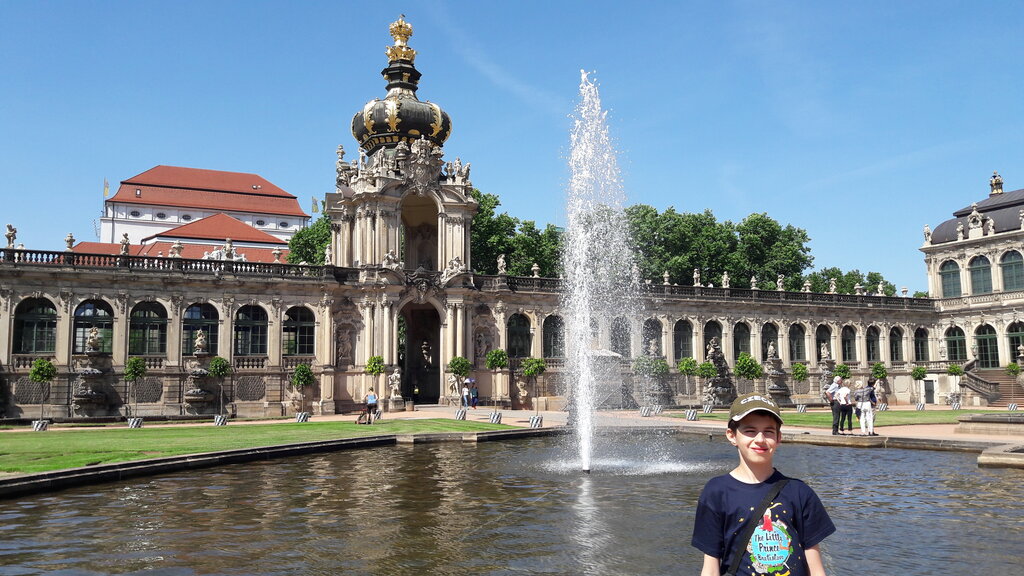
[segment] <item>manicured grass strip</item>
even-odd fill
[[[485,422],[440,419],[390,420],[385,419],[371,426],[357,425],[353,422],[311,422],[305,423],[285,422],[272,424],[224,426],[168,426],[133,429],[124,428],[60,430],[0,434],[0,473],[33,473],[92,465],[180,455],[379,435],[451,432],[475,432],[516,428],[508,425],[495,425]]]
[[[967,414],[991,414],[993,411],[963,410],[958,411],[948,410],[926,410],[922,411],[908,410],[891,410],[882,412],[875,411],[875,427],[902,425],[945,424],[958,424],[958,417]],[[827,411],[800,413],[790,410],[783,410],[782,416],[787,426],[793,426],[830,429],[832,424],[832,414]],[[710,414],[699,414],[700,419],[726,421],[729,416],[724,409]],[[856,416],[854,422],[855,429],[859,426]]]

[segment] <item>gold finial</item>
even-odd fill
[[[404,14],[402,14],[398,20],[390,24],[389,28],[390,34],[395,41],[394,45],[386,48],[386,53],[390,61],[403,60],[414,61],[416,55],[416,51],[409,47],[407,43],[413,32],[412,26],[404,20]]]

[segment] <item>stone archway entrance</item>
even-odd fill
[[[400,314],[400,331],[405,333],[399,335],[400,359],[403,375],[403,396],[412,398],[416,404],[434,404],[439,402],[442,394],[440,383],[442,370],[440,348],[441,339],[440,335],[441,319],[437,311],[432,305],[425,303],[421,304],[412,302],[404,306]]]

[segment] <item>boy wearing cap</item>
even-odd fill
[[[819,548],[820,543],[836,529],[816,493],[800,480],[788,478],[773,468],[773,457],[781,438],[782,418],[777,404],[767,395],[749,394],[740,397],[732,404],[726,436],[739,452],[739,465],[728,474],[712,478],[705,486],[698,501],[692,544],[705,554],[701,575],[740,574],[747,575],[788,574],[792,576],[824,576],[825,572]]]

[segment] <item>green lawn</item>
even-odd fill
[[[908,410],[891,410],[881,412],[875,411],[875,427],[883,427],[890,425],[941,424],[957,424],[959,416],[968,414],[985,413],[993,413],[992,411],[968,410],[953,411],[949,410],[926,410],[922,411]],[[832,418],[831,411],[822,411],[799,413],[792,410],[783,410],[782,416],[787,426],[792,426],[831,429]],[[709,414],[698,413],[701,420],[716,420],[723,421],[727,420],[728,414],[724,410]],[[854,428],[859,427],[858,420],[854,416]]]
[[[138,429],[119,428],[62,430],[56,429],[45,432],[0,432],[0,473],[32,473],[101,464],[189,454],[388,434],[452,432],[473,432],[516,428],[508,425],[494,425],[484,422],[437,419],[407,420],[384,420],[371,426],[357,425],[353,422],[316,422],[300,423],[290,422],[239,426],[155,426]]]

